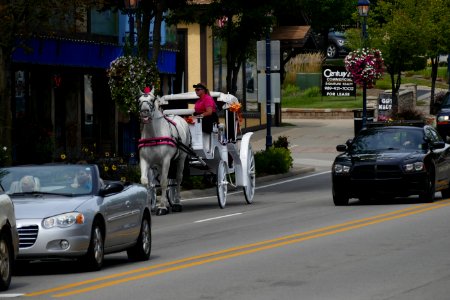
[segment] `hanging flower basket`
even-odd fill
[[[160,84],[159,73],[156,64],[153,62],[149,62],[141,58],[132,56],[120,56],[110,63],[110,67],[107,71],[107,75],[109,79],[108,83],[110,87],[112,99],[116,102],[121,111],[137,113],[138,109],[138,98],[145,86],[150,86],[154,88],[154,93],[158,94],[160,90]]]
[[[346,56],[344,61],[345,65],[347,71],[351,73],[353,78],[354,82],[360,86],[363,86],[366,82],[367,88],[371,88],[374,86],[377,79],[380,79],[384,71],[383,66],[384,62],[381,51],[378,49],[361,48],[351,52]]]

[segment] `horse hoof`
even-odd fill
[[[157,208],[156,213],[157,216],[165,215],[168,214],[168,209],[166,208]]]
[[[172,211],[175,212],[182,212],[182,205],[180,204],[173,204],[172,207]]]

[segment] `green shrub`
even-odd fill
[[[311,87],[305,90],[303,94],[306,97],[317,97],[321,96],[321,88],[316,86],[315,87]]]
[[[280,174],[285,173],[289,171],[293,164],[293,160],[291,156],[290,150],[285,148],[279,148],[271,147],[266,150],[263,150],[255,153],[256,176],[271,174]]]
[[[277,140],[273,144],[273,146],[265,150],[260,151],[255,153],[255,158],[256,176],[271,174],[280,174],[288,172],[293,165],[293,159],[290,151],[288,147],[289,143],[287,136],[279,136]]]
[[[295,96],[300,94],[301,93],[300,89],[297,85],[291,84],[286,84],[282,91],[283,96]]]
[[[273,143],[273,146],[276,148],[283,148],[288,149],[289,144],[288,137],[286,136],[279,136],[277,140]]]

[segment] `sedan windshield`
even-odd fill
[[[351,146],[350,151],[354,153],[376,152],[385,151],[410,152],[422,150],[424,145],[423,134],[421,130],[393,129],[385,129],[369,130],[363,132],[355,138]]]
[[[88,194],[92,192],[92,182],[93,170],[92,166],[86,165],[53,165],[51,166],[37,166],[15,167],[5,168],[1,169],[0,183],[7,194],[14,196],[20,196],[30,194],[49,194],[73,196],[76,195]]]

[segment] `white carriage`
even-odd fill
[[[194,91],[186,93],[167,95],[160,98],[160,104],[168,109],[163,110],[164,115],[179,115],[191,120],[189,127],[192,138],[191,148],[183,147],[179,149],[188,153],[189,175],[212,175],[215,180],[218,202],[221,209],[225,207],[227,198],[228,186],[237,187],[243,187],[245,199],[248,204],[252,203],[255,191],[255,162],[250,140],[253,133],[249,132],[242,135],[239,126],[239,117],[237,112],[233,110],[239,102],[235,96],[218,92],[210,92],[218,105],[219,123],[213,126],[213,132],[209,135],[202,132],[202,118],[193,117],[194,109],[186,108],[198,99]],[[169,184],[167,195],[170,201],[175,189],[174,179],[169,179]]]

